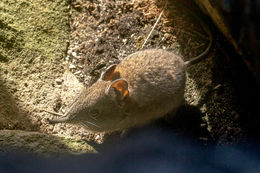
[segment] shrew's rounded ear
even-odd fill
[[[119,78],[120,76],[119,72],[115,72],[115,69],[117,65],[114,64],[114,65],[109,66],[101,75],[101,76],[99,80],[111,81]]]
[[[113,81],[107,89],[106,91],[105,91],[107,95],[111,96],[116,101],[120,103],[123,101],[129,96],[128,83],[126,80],[122,79],[118,79],[114,81]]]

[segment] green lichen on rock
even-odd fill
[[[7,61],[18,58],[29,63],[33,62],[33,59],[38,56],[42,56],[46,58],[60,57],[64,53],[66,46],[66,41],[68,38],[68,15],[65,14],[68,12],[67,1],[61,0],[51,1],[49,0],[45,1],[23,0],[9,0],[7,1],[0,1],[0,61]]]

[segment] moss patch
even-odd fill
[[[68,14],[68,1],[60,0],[51,1],[51,0],[42,1],[26,0],[5,0],[0,2],[0,128],[11,129],[36,129],[30,126],[30,122],[40,125],[35,115],[35,106],[43,100],[43,96],[47,94],[47,90],[51,90],[46,85],[51,83],[54,78],[62,74],[62,61],[65,57],[69,35]],[[14,123],[14,120],[19,122],[21,123]]]
[[[45,1],[23,0],[10,0],[6,1],[0,1],[0,47],[1,51],[0,53],[1,61],[10,61],[14,59],[21,59],[22,62],[28,63],[32,63],[36,56],[43,56],[44,58],[51,59],[62,56],[66,48],[66,41],[68,38],[68,18],[67,14],[68,10],[67,6],[67,2],[63,0],[51,1],[49,0]]]

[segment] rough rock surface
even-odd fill
[[[66,137],[62,137],[51,135],[49,135],[37,132],[32,132],[17,130],[0,130],[0,152],[10,152],[14,153],[18,152],[29,153],[34,153],[38,155],[45,156],[56,156],[68,154],[74,154],[93,153],[97,151],[92,147],[85,141],[78,139]]]

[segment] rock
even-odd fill
[[[67,154],[73,154],[92,153],[96,153],[96,150],[86,142],[75,138],[63,137],[45,134],[37,132],[32,132],[17,130],[0,130],[0,152],[22,152],[45,156],[57,156]]]
[[[76,58],[77,57],[77,53],[76,52],[72,52],[72,56]]]
[[[69,67],[69,69],[76,69],[76,66],[72,64],[70,64]]]
[[[63,81],[63,80],[58,78],[54,80],[56,81],[55,82],[59,85],[61,85]]]

